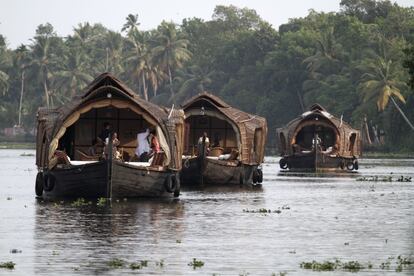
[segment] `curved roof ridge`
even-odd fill
[[[109,72],[106,72],[101,74],[92,81],[83,91],[81,98],[85,98],[89,96],[89,94],[96,90],[100,87],[105,86],[113,86],[117,88],[121,91],[126,94],[130,97],[135,98],[139,96],[133,91],[133,90],[128,87],[120,80]]]
[[[226,108],[231,107],[221,99],[213,94],[206,91],[203,91],[192,97],[183,103],[181,106],[184,108],[193,103],[204,98],[206,98],[210,100],[216,105],[219,107],[224,108]]]

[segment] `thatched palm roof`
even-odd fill
[[[263,162],[264,154],[264,150],[267,133],[267,124],[266,119],[257,115],[253,115],[232,107],[216,96],[207,92],[202,92],[186,101],[182,106],[187,117],[187,115],[189,110],[196,108],[212,109],[221,114],[237,127],[240,136],[239,138],[241,150],[240,156],[243,163],[250,164]],[[255,132],[257,130],[261,130],[259,139],[261,140],[259,148],[257,151],[258,157],[255,157],[253,153],[252,154]]]
[[[350,144],[349,139],[351,134],[355,134],[358,141],[360,138],[360,132],[352,127],[341,119],[343,118],[338,118],[329,113],[325,108],[318,104],[313,104],[310,109],[291,121],[286,126],[277,129],[279,149],[282,152],[292,154],[292,148],[291,146],[295,141],[296,136],[303,127],[310,125],[323,125],[332,128],[335,132],[339,139],[340,154],[346,156],[349,152],[349,146]],[[360,154],[360,144],[356,142],[355,147],[353,152],[358,155]],[[285,139],[286,143],[282,143],[282,139]],[[284,137],[281,139],[281,135]]]
[[[50,144],[49,149],[43,149],[38,151],[47,151],[48,160],[45,159],[36,161],[39,166],[44,165],[47,161],[51,159],[57,147],[58,141],[63,135],[68,127],[77,121],[81,114],[95,108],[110,106],[114,106],[118,108],[129,108],[135,112],[142,115],[144,119],[154,126],[159,125],[163,131],[167,136],[169,143],[175,134],[171,126],[169,128],[168,124],[174,124],[174,119],[179,124],[183,119],[183,114],[178,111],[171,111],[167,108],[163,108],[142,99],[133,91],[118,79],[109,73],[103,73],[88,85],[80,94],[73,97],[71,101],[61,107],[54,109],[39,108],[37,116],[38,122],[38,150],[39,148],[40,139],[45,139],[47,144]]]

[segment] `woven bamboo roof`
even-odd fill
[[[93,81],[80,93],[72,98],[67,104],[55,109],[39,108],[37,115],[38,125],[38,137],[44,137],[51,145],[48,154],[50,160],[56,147],[57,141],[63,134],[68,126],[77,121],[81,113],[85,112],[93,108],[97,108],[109,106],[114,106],[118,108],[128,108],[142,115],[145,120],[149,123],[155,126],[159,125],[167,135],[167,140],[172,140],[172,135],[176,134],[169,125],[180,124],[182,123],[184,116],[183,112],[178,110],[171,110],[167,108],[161,107],[140,98],[134,91],[129,88],[117,78],[109,73],[103,73]],[[45,165],[45,160],[37,162],[39,165]],[[178,141],[179,145],[183,141]],[[177,164],[182,163],[177,160]],[[38,141],[38,147],[40,146]]]
[[[313,104],[310,109],[291,121],[286,126],[277,129],[279,146],[279,151],[286,153],[292,153],[291,145],[295,140],[296,135],[301,129],[303,127],[307,125],[313,125],[322,124],[326,126],[331,127],[335,130],[335,132],[339,137],[339,144],[342,155],[346,155],[347,150],[349,147],[349,137],[352,133],[356,133],[358,142],[355,145],[355,152],[358,156],[360,153],[360,132],[352,127],[341,118],[338,118],[331,114],[323,107],[319,104]],[[284,147],[281,143],[280,138],[281,134],[283,134],[287,142]]]
[[[186,101],[182,106],[186,114],[188,110],[195,108],[202,108],[215,110],[215,111],[220,113],[237,126],[240,134],[241,152],[241,161],[248,164],[259,163],[263,162],[265,142],[267,134],[267,123],[265,118],[242,111],[229,105],[217,96],[207,92],[202,92]],[[252,152],[253,142],[256,129],[262,129],[260,140],[263,141],[260,143],[259,156],[260,161],[256,162]]]

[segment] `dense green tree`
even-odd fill
[[[215,8],[209,21],[196,18],[183,19],[181,26],[163,21],[155,30],[139,31],[138,14],[128,14],[120,32],[111,31],[100,24],[80,23],[68,37],[58,37],[50,24],[39,25],[31,43],[12,50],[7,47],[6,38],[0,35],[0,127],[21,124],[28,128],[34,127],[33,115],[41,104],[52,107],[55,103],[64,103],[79,92],[92,78],[105,71],[112,72],[146,99],[164,105],[179,103],[201,91],[207,90],[221,97],[230,104],[243,110],[267,117],[270,130],[285,124],[316,102],[321,104],[334,114],[340,116],[358,128],[365,119],[386,135],[384,149],[392,145],[405,150],[414,150],[414,143],[408,137],[412,136],[412,129],[406,127],[406,122],[414,121],[414,95],[405,83],[414,88],[414,31],[414,8],[400,6],[389,1],[363,0],[341,0],[340,12],[323,13],[312,10],[304,17],[291,19],[277,29],[262,19],[253,9],[219,5]],[[273,131],[269,131],[270,145],[274,140]]]
[[[186,48],[189,43],[188,39],[181,38],[177,31],[175,23],[169,23],[164,21],[158,28],[154,43],[154,47],[152,49],[152,57],[153,63],[157,64],[161,69],[165,70],[168,75],[170,88],[171,98],[174,99],[173,80],[173,72],[174,70],[182,67],[184,62],[190,60],[191,56],[191,52]]]

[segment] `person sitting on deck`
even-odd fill
[[[156,133],[155,129],[152,129],[149,134],[148,139],[150,142],[150,147],[151,151],[150,152],[150,156],[154,155],[155,153],[159,153],[160,151],[160,146],[157,136],[156,138]]]
[[[87,154],[90,156],[95,156],[99,155],[98,148],[98,144],[97,139],[93,139],[92,141],[92,145],[88,148],[88,150]]]
[[[210,145],[209,139],[207,135],[207,132],[203,132],[203,135],[199,138],[198,143],[198,153],[200,154],[202,150],[202,146],[204,143],[204,147],[206,150],[205,155],[208,155],[209,149],[209,143]]]
[[[143,132],[141,132],[137,134],[137,146],[135,152],[136,157],[139,161],[140,162],[148,162],[149,156],[150,148],[148,140],[148,135],[149,137],[150,133],[149,129],[147,129]]]
[[[117,137],[117,133],[115,131],[112,135],[112,158],[116,159],[120,159],[121,154],[120,153],[117,149],[120,143]],[[105,142],[104,151],[105,158],[108,158],[109,152],[109,138],[106,138]]]

